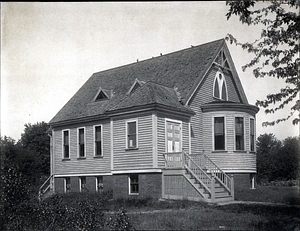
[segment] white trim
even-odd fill
[[[188,130],[189,134],[189,148],[188,151],[189,149],[189,154],[193,154],[191,152],[192,147],[191,146],[191,126],[192,126],[190,121],[188,122],[188,126],[189,132]]]
[[[52,170],[51,175],[53,175],[55,171],[55,149],[56,151],[55,146],[55,132],[53,127],[52,132],[52,163],[51,161],[52,165]]]
[[[87,147],[86,140],[86,127],[78,127],[77,130],[77,158],[86,158],[86,145]],[[84,129],[84,156],[82,157],[80,157],[80,153],[79,142],[79,131],[80,129]]]
[[[255,152],[256,152],[256,122],[255,117],[251,116],[249,118],[249,152]],[[254,134],[254,150],[252,151],[251,148],[251,119],[253,119],[254,123],[254,132],[253,130]]]
[[[56,174],[52,177],[57,178],[68,177],[72,177],[87,176],[85,177],[92,176],[107,176],[112,175],[111,171],[110,173],[79,173],[63,174]]]
[[[93,125],[93,135],[94,151],[94,157],[102,157],[104,156],[103,149],[103,125],[101,124],[97,124],[99,125]],[[96,127],[100,127],[101,129],[101,155],[96,155],[96,139],[95,141],[96,137]]]
[[[225,114],[216,114],[212,115],[212,150],[215,151],[227,151],[227,135],[228,137],[227,132],[227,119]],[[224,134],[225,138],[224,143],[224,150],[215,150],[215,143],[214,126],[214,118],[216,118],[217,117],[224,117]]]
[[[126,149],[135,148],[133,149],[138,148],[138,118],[134,119],[130,119],[126,120],[126,136],[125,140],[126,144]],[[132,123],[130,122],[136,122],[136,147],[128,147],[128,123]]]
[[[115,174],[128,174],[133,173],[131,174],[138,173],[162,173],[162,169],[139,169],[135,170],[120,170],[112,171],[113,176]]]
[[[225,172],[226,173],[236,174],[235,173],[237,174],[238,173],[256,173],[256,170],[250,170],[236,169],[223,169],[221,170]]]
[[[71,159],[70,156],[70,146],[71,148],[70,141],[70,136],[71,132],[70,134],[70,129],[63,129],[62,132],[62,159]],[[68,131],[69,143],[69,157],[67,158],[65,157],[64,148],[64,132],[67,131]]]
[[[158,156],[157,149],[158,151],[157,142],[157,116],[155,112],[153,112],[152,115],[152,139],[153,145],[152,143],[153,149],[153,167],[156,168],[158,167]]]
[[[113,120],[114,119],[110,118],[110,141],[111,157],[111,170],[115,169],[114,168],[114,160],[113,145],[114,147],[113,142]]]
[[[233,128],[234,132],[234,151],[246,151],[246,141],[245,143],[246,139],[245,141],[246,136],[245,131],[245,116],[240,116],[236,115],[238,116],[234,116],[234,122],[233,120],[234,126],[234,130]],[[243,118],[243,141],[244,149],[237,150],[236,147],[236,118]]]
[[[165,118],[165,151],[167,154],[168,150],[168,141],[167,126],[167,122],[169,122],[178,123],[180,127],[180,143],[179,152],[182,152],[182,145],[183,147],[182,140],[182,122],[181,120],[177,120],[173,119]]]

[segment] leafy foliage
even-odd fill
[[[286,139],[282,142],[276,139],[276,137],[272,134],[263,134],[258,137],[257,146],[257,179],[258,183],[269,182],[277,180],[288,180],[297,179],[300,160],[300,137],[290,137]]]
[[[21,134],[21,138],[20,142],[23,148],[27,150],[33,154],[35,158],[35,162],[39,163],[40,168],[39,170],[40,174],[50,175],[50,138],[47,133],[49,126],[47,123],[43,122],[38,122],[35,124],[30,124],[30,123],[23,125],[25,126],[24,133]]]
[[[300,35],[300,21],[299,8],[300,2],[296,0],[282,1],[270,1],[268,6],[259,8],[257,3],[262,1],[246,0],[240,1],[228,1],[225,3],[231,7],[226,15],[228,20],[233,15],[237,15],[242,23],[249,25],[259,25],[263,26],[260,38],[252,42],[248,42],[244,43],[238,42],[236,38],[230,34],[226,38],[229,42],[240,46],[249,53],[254,54],[254,58],[247,64],[243,66],[243,71],[253,67],[253,73],[256,78],[261,77],[273,77],[284,80],[286,85],[281,88],[280,92],[268,94],[265,100],[257,100],[256,105],[265,108],[265,113],[270,114],[282,109],[288,104],[292,103],[290,114],[284,118],[280,118],[275,121],[267,121],[262,124],[266,126],[274,124],[287,120],[296,112],[300,112],[300,100],[296,98],[299,94],[300,85],[299,81],[300,61],[299,55],[300,47],[299,43]],[[296,124],[300,121],[300,113],[291,123]]]

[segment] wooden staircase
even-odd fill
[[[234,185],[233,176],[230,177],[224,172],[207,156],[203,153],[204,154],[190,155],[184,151],[181,153],[165,153],[166,165],[167,168],[177,167],[176,168],[180,167],[184,169],[183,177],[188,181],[201,196],[205,201],[210,202],[215,202],[234,201]]]
[[[53,175],[51,175],[43,184],[39,189],[38,199],[41,200],[44,198],[46,198],[52,195],[53,195],[53,187],[54,181],[53,183],[54,178],[53,180]]]

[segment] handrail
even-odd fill
[[[39,200],[40,200],[42,195],[50,188],[51,183],[51,181],[49,185],[49,181],[53,178],[53,174],[49,176],[39,189],[39,193],[38,197],[39,195]],[[45,190],[43,190],[43,189],[46,184],[47,184],[47,186]]]
[[[211,193],[211,190],[207,184],[208,183],[203,182],[201,179],[199,179],[203,177],[200,176],[200,178],[198,176],[197,173],[186,164],[185,167],[197,180],[198,181],[199,181],[208,192]],[[197,168],[197,169],[201,171],[202,175],[204,175],[205,179],[206,177],[210,183],[212,181],[211,177],[207,175],[205,171],[201,170],[203,169],[201,168],[185,153],[184,153],[186,157],[188,157],[193,163]]]
[[[230,187],[231,182],[231,178],[217,165],[204,153],[204,151],[203,150],[203,154],[205,158],[205,160],[209,160],[207,161],[205,161],[205,165],[212,174],[213,175],[217,178],[215,179],[218,180],[225,188],[228,192],[231,192],[231,185]]]

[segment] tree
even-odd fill
[[[50,171],[50,139],[47,133],[49,126],[47,123],[43,122],[37,122],[37,123],[33,125],[29,123],[25,125],[24,133],[21,134],[21,138],[20,142],[23,148],[27,150],[32,153],[35,157],[35,161],[40,165],[40,167],[39,171],[45,175],[49,175]]]
[[[300,119],[300,100],[296,98],[299,94],[300,84],[299,80],[300,64],[299,52],[300,50],[300,17],[299,12],[300,0],[274,1],[270,1],[268,6],[264,7],[257,6],[258,0],[243,0],[241,1],[227,1],[226,3],[230,8],[226,15],[228,20],[233,15],[237,15],[242,23],[249,25],[261,25],[264,27],[261,32],[261,36],[253,42],[248,42],[244,43],[238,42],[236,38],[229,34],[227,35],[226,39],[248,51],[250,53],[254,54],[254,58],[247,64],[243,65],[243,72],[248,68],[254,68],[253,73],[256,78],[261,77],[272,77],[285,80],[286,85],[281,88],[280,92],[268,94],[264,100],[257,100],[256,105],[265,108],[265,113],[269,114],[274,113],[288,105],[291,105],[291,109],[290,114],[283,118],[280,118],[275,121],[267,121],[263,123],[264,126],[273,125],[285,121],[298,111],[298,116],[292,122],[294,125],[299,123]]]
[[[281,141],[277,140],[274,134],[270,133],[271,134],[264,133],[266,134],[260,135],[257,139],[257,179],[258,183],[267,182],[274,180],[273,177],[273,173],[276,167],[276,159],[278,151],[282,146],[282,145]]]

